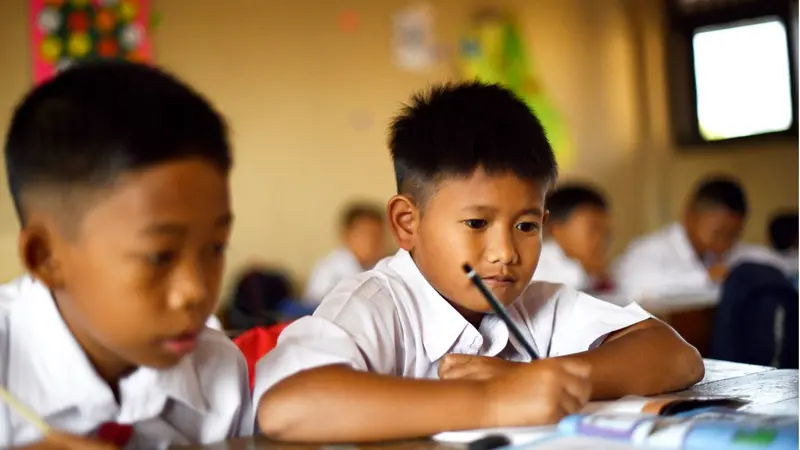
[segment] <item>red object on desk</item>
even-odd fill
[[[251,392],[254,386],[255,365],[259,360],[276,346],[280,334],[289,324],[289,322],[274,325],[267,327],[259,327],[248,330],[236,337],[233,341],[244,355],[247,365]]]
[[[124,425],[111,422],[107,422],[100,425],[95,434],[98,440],[113,444],[119,447],[123,447],[131,438],[133,435],[133,427],[129,425]]]

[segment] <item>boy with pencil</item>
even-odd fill
[[[95,62],[72,68],[34,89],[15,110],[5,143],[5,161],[11,194],[20,219],[19,253],[32,279],[12,290],[16,296],[0,310],[0,381],[4,400],[0,405],[0,447],[63,448],[164,448],[171,444],[211,443],[251,432],[253,421],[245,360],[234,345],[221,333],[203,326],[216,305],[231,222],[228,175],[232,162],[224,121],[204,98],[171,76],[153,68],[119,62]]]
[[[257,422],[262,432],[273,439],[312,442],[344,442],[384,440],[427,436],[441,431],[502,426],[550,424],[580,409],[588,400],[619,397],[628,394],[648,395],[685,388],[701,379],[705,370],[699,354],[669,327],[647,315],[638,305],[621,308],[558,284],[531,281],[541,251],[541,231],[547,217],[544,198],[557,173],[554,155],[540,123],[522,101],[502,87],[474,82],[434,87],[429,93],[417,95],[393,122],[390,140],[398,191],[388,202],[387,219],[401,250],[368,272],[340,283],[324,300],[313,316],[294,321],[282,334],[278,346],[258,363],[254,395],[258,407]],[[526,342],[519,342],[463,271],[467,263],[505,308]],[[540,359],[528,354],[530,346]]]

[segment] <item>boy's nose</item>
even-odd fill
[[[514,242],[511,233],[503,232],[492,238],[486,252],[489,263],[499,263],[504,265],[515,264],[518,260],[518,253]]]
[[[174,310],[185,309],[191,309],[207,300],[209,292],[205,277],[200,264],[187,264],[180,265],[174,279],[174,283],[170,291],[169,298],[169,307]]]

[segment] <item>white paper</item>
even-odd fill
[[[640,414],[647,403],[653,399],[635,396],[627,396],[620,399],[611,401],[598,401],[588,403],[580,412],[580,414],[607,413],[629,413]]]
[[[395,13],[393,19],[393,34],[392,41],[395,64],[402,69],[412,71],[424,71],[432,65],[435,59],[435,52],[433,30],[433,11],[431,6],[425,3],[420,3]]]
[[[520,445],[527,444],[552,435],[556,432],[556,426],[544,426],[540,427],[516,427],[494,428],[480,429],[461,431],[444,432],[433,436],[434,440],[441,442],[463,444],[469,443],[490,435],[502,435],[508,438],[512,445]]]

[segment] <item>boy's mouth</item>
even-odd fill
[[[497,287],[507,287],[512,285],[516,282],[515,278],[509,275],[496,275],[494,276],[482,277],[482,280],[486,286],[490,288]]]
[[[192,352],[197,347],[198,339],[201,329],[183,333],[179,335],[163,340],[163,347],[168,351],[177,355],[185,355]]]

